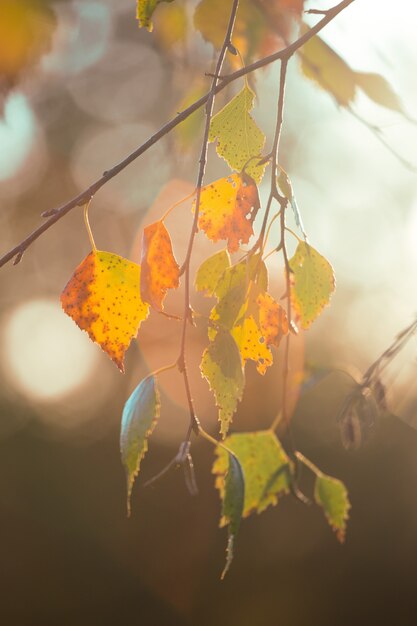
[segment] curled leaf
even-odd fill
[[[141,296],[144,301],[149,303],[154,308],[159,311],[163,310],[163,301],[168,290],[179,287],[179,267],[173,254],[171,239],[169,234],[163,222],[159,221],[144,228],[143,236],[142,255],[142,269],[140,285]]]
[[[335,280],[332,266],[319,252],[306,243],[300,242],[293,257],[289,261],[291,272],[291,302],[303,328],[307,329],[318,316],[321,312],[323,308],[329,304],[330,298],[335,288]]]
[[[305,236],[304,226],[303,225],[301,216],[296,199],[294,193],[291,181],[288,175],[284,169],[278,164],[279,174],[277,180],[278,185],[281,191],[290,204],[293,212],[296,224],[300,229],[304,236]]]
[[[220,330],[203,354],[202,360],[200,368],[202,374],[206,379],[215,395],[216,405],[219,409],[220,432],[224,438],[227,433],[238,403],[242,398],[245,381],[241,360],[238,348],[233,338],[228,331]]]
[[[240,525],[244,505],[245,495],[245,480],[243,471],[240,463],[237,457],[233,454],[228,453],[228,469],[225,481],[225,486],[222,509],[222,518],[228,521],[228,538],[226,563],[220,578],[223,579],[229,569],[233,559],[234,553],[234,544]]]
[[[253,234],[253,229],[252,225],[260,206],[258,191],[254,180],[247,175],[233,174],[227,177],[218,180],[203,188],[200,197],[200,205],[199,226],[212,241],[227,240],[229,252],[237,252],[241,243],[247,243]]]
[[[258,165],[265,141],[265,136],[259,128],[250,114],[253,107],[255,94],[246,83],[242,90],[212,118],[210,127],[209,142],[217,141],[216,149],[219,156],[227,162],[231,169],[240,172],[244,169],[246,173],[258,183],[262,178],[267,163]]]
[[[154,429],[160,413],[160,400],[154,376],[148,376],[140,382],[125,404],[122,416],[120,443],[121,459],[126,471],[127,479],[127,511],[130,516],[130,499],[134,481],[139,472],[141,462],[148,448],[148,439]]]
[[[100,346],[124,373],[124,355],[132,339],[136,337],[141,322],[146,319],[149,313],[149,305],[140,299],[140,266],[112,253],[100,251],[92,251],[77,268],[61,294],[61,303],[64,310],[76,323],[81,329],[86,331],[91,339]]]

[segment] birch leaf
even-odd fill
[[[242,467],[245,480],[245,494],[243,514],[244,519],[254,512],[259,513],[263,512],[268,506],[277,504],[279,495],[288,493],[291,479],[291,467],[289,459],[275,434],[269,431],[258,431],[232,434],[225,439],[224,444],[235,453]],[[216,487],[219,491],[222,501],[225,496],[225,476],[228,469],[228,453],[219,445],[216,449],[216,459],[213,465],[212,471],[216,476]],[[223,526],[229,522],[228,514],[223,514],[219,524]]]
[[[244,504],[245,496],[245,481],[243,471],[240,463],[238,459],[235,455],[228,453],[228,468],[225,483],[224,495],[222,509],[222,517],[228,520],[228,537],[226,563],[220,579],[223,579],[229,569],[233,559],[235,540],[240,526]]]
[[[145,28],[149,31],[153,31],[152,17],[155,10],[158,4],[162,2],[171,2],[174,0],[137,0],[137,8],[136,15],[138,22],[139,28]]]
[[[221,277],[226,269],[230,267],[230,257],[227,250],[221,250],[210,257],[203,262],[197,271],[195,279],[195,287],[197,291],[201,291],[207,296],[212,296]]]
[[[256,157],[260,157],[265,143],[265,136],[259,128],[250,114],[253,107],[255,95],[251,88],[246,83],[242,90],[212,118],[210,127],[209,142],[217,141],[216,149],[219,156],[227,162],[231,169],[240,172],[245,168],[245,172],[258,183],[262,178],[266,164],[258,166]]]
[[[141,295],[142,299],[150,304],[154,308],[159,311],[163,310],[163,301],[169,288],[170,289],[177,288],[179,284],[179,267],[173,254],[171,239],[169,234],[163,222],[159,221],[144,228],[143,236],[142,255],[142,269],[140,287]]]
[[[260,330],[267,346],[273,345],[278,348],[283,337],[289,333],[289,327],[287,315],[283,307],[275,301],[271,295],[265,292],[261,292],[258,296],[257,300],[257,304],[259,308],[259,318]]]
[[[226,436],[238,403],[242,398],[245,381],[240,355],[236,344],[229,332],[220,330],[203,354],[202,360],[200,368],[203,376],[208,381],[210,388],[214,393],[216,405],[219,409],[220,432],[224,438]]]
[[[148,448],[148,439],[154,429],[160,413],[160,405],[159,394],[154,376],[149,376],[142,380],[128,399],[123,409],[120,440],[120,446],[122,462],[125,468],[127,477],[127,511],[130,516],[130,502],[133,485],[140,468],[140,464]]]
[[[232,253],[238,251],[240,244],[248,242],[253,233],[252,225],[260,206],[258,191],[254,180],[246,175],[233,174],[216,181],[207,186],[202,188],[200,198],[199,226],[212,241],[227,240],[228,244],[228,250]]]
[[[100,251],[92,251],[77,268],[61,294],[61,303],[64,310],[76,323],[80,329],[85,330],[93,341],[98,343],[101,347],[116,364],[120,370],[124,373],[124,355],[132,339],[136,337],[141,322],[146,319],[149,313],[149,305],[140,299],[140,266],[112,253]]]
[[[339,541],[343,543],[345,538],[346,526],[350,504],[346,487],[341,481],[325,474],[319,473],[316,477],[315,483],[314,496],[316,503],[320,505],[323,509],[327,519],[330,525],[335,532]]]
[[[231,332],[235,340],[240,352],[243,364],[248,360],[255,361],[257,369],[260,374],[264,375],[268,367],[272,365],[273,359],[270,349],[269,349],[257,323],[252,315],[245,317],[240,324],[234,326]]]
[[[289,261],[291,272],[291,302],[303,328],[307,329],[318,316],[321,312],[323,308],[329,304],[330,298],[335,288],[335,280],[332,266],[319,252],[304,242],[300,242],[293,257]]]

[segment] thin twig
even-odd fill
[[[163,126],[145,142],[125,158],[107,171],[86,189],[60,207],[45,211],[42,215],[50,218],[0,258],[0,268],[15,258],[19,262],[27,248],[58,221],[74,208],[83,206],[97,191],[155,144],[188,117],[207,103],[211,94],[211,90],[185,109]],[[292,44],[277,52],[267,56],[227,76],[221,77],[221,82],[217,82],[214,93],[217,94],[234,81],[274,62],[281,59],[289,59],[295,52],[320,31],[342,11],[355,0],[343,0],[326,14],[319,22]]]

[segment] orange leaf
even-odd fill
[[[257,187],[253,179],[247,175],[235,173],[216,181],[207,186],[202,188],[200,198],[200,207],[199,226],[212,241],[227,240],[229,253],[236,252],[239,248],[240,243],[247,243],[253,234],[252,225],[260,205]]]
[[[93,341],[99,344],[102,348],[116,364],[120,370],[124,373],[124,355],[132,340],[137,334],[140,324],[148,316],[149,306],[141,300],[139,293],[140,275],[140,266],[112,253],[101,251],[92,251],[77,268],[61,294],[61,303],[64,310],[76,323],[80,329],[85,330]]]
[[[142,260],[142,272],[140,286],[140,290],[142,299],[150,304],[154,308],[159,311],[163,310],[163,301],[166,295],[168,289],[177,288],[179,285],[179,267],[173,254],[171,239],[169,234],[163,222],[159,221],[145,227],[143,235]]]
[[[257,301],[259,308],[259,315],[260,329],[267,345],[273,345],[278,348],[282,337],[288,334],[289,326],[287,316],[283,307],[275,301],[271,295],[265,292],[261,292],[258,296]]]

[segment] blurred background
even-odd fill
[[[393,362],[384,375],[391,415],[380,419],[360,451],[348,452],[341,446],[336,416],[353,382],[341,369],[358,378],[417,313],[417,176],[401,159],[417,166],[417,88],[415,27],[417,7],[412,0],[370,2],[357,0],[322,32],[323,39],[356,70],[383,74],[399,96],[410,119],[379,106],[359,93],[352,108],[367,124],[336,104],[330,95],[303,76],[297,57],[290,61],[280,159],[291,179],[310,242],[333,263],[338,286],[331,304],[307,334],[293,342],[292,370],[303,373],[293,391],[293,436],[297,447],[324,471],[345,481],[353,505],[345,545],[340,547],[320,511],[289,497],[262,515],[243,522],[232,570],[220,584],[227,533],[217,528],[220,504],[210,471],[214,452],[202,441],[192,443],[200,496],[190,498],[181,471],[172,472],[148,489],[141,486],[175,455],[188,423],[181,381],[175,373],[161,375],[163,411],[134,491],[132,519],[125,517],[125,480],[118,449],[120,415],[128,394],[149,370],[172,361],[178,351],[178,323],[153,314],[128,352],[125,377],[61,310],[58,297],[75,268],[90,251],[80,208],[71,212],[30,247],[20,264],[1,268],[0,418],[1,622],[9,626],[137,624],[330,626],[355,623],[408,625],[417,623],[415,579],[417,572],[417,445],[416,338]],[[205,14],[206,40],[192,26],[196,2],[178,1],[158,7],[153,33],[137,29],[134,0],[0,0],[0,205],[1,255],[41,223],[40,212],[64,204],[150,136],[175,113],[207,91],[215,54],[208,34],[220,31],[223,12],[228,13],[230,2],[212,0],[217,12],[212,24]],[[99,191],[90,208],[90,219],[98,248],[139,260],[142,226],[160,217],[171,204],[192,191],[197,172],[202,116],[198,112]],[[279,48],[283,40],[297,38],[297,23],[291,10],[269,17],[263,1],[244,1],[235,41],[247,63]],[[281,405],[277,388],[281,354],[263,379],[248,365],[245,395],[234,424],[235,431],[266,428]],[[188,360],[199,419],[215,434],[216,412],[197,365],[206,342],[205,328],[191,331]],[[250,79],[258,97],[254,115],[271,145],[275,120],[279,66],[271,66]],[[177,257],[181,263],[191,222],[190,202],[186,202],[167,218]],[[210,146],[206,181],[225,175],[228,169]],[[271,256],[270,270],[274,296],[282,296],[282,266]],[[192,265],[197,267],[213,248],[199,233]],[[182,293],[169,295],[167,311],[181,312]],[[216,106],[226,102],[241,85],[223,90]],[[310,0],[304,8],[329,8],[326,1]],[[259,192],[264,200],[269,192],[268,170]],[[195,307],[209,307],[206,300],[194,298]],[[304,19],[311,25],[320,18],[307,14]],[[390,149],[377,140],[375,125]],[[233,56],[227,71],[240,66]],[[271,230],[271,249],[279,233]]]

